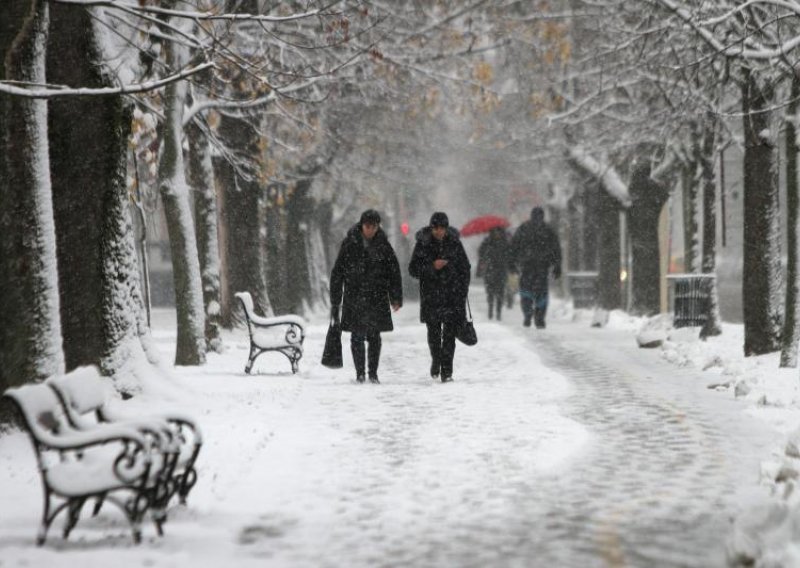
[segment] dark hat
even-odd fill
[[[376,210],[372,209],[368,209],[362,213],[360,220],[360,224],[366,224],[379,225],[381,221],[380,214]]]
[[[530,219],[535,222],[543,222],[545,217],[544,211],[542,207],[536,206],[531,211],[530,215]]]
[[[444,212],[436,212],[431,216],[430,223],[430,227],[449,227],[449,220],[447,216]]]

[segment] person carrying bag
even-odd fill
[[[431,359],[430,374],[432,378],[441,378],[442,383],[452,381],[456,337],[461,332],[466,320],[466,304],[470,279],[471,266],[456,229],[449,226],[448,216],[443,211],[432,214],[429,225],[417,231],[415,246],[409,266],[410,275],[419,280],[420,294],[420,320],[427,325],[427,336]]]
[[[403,304],[402,282],[398,260],[386,235],[380,226],[381,219],[378,212],[370,209],[363,212],[358,223],[351,227],[342,243],[331,274],[330,298],[332,323],[328,333],[332,343],[337,342],[341,359],[341,331],[351,332],[350,343],[356,373],[356,382],[364,384],[368,373],[369,383],[379,384],[378,371],[382,342],[380,333],[393,331],[392,311],[397,312]],[[339,316],[340,304],[342,309],[340,321]],[[334,323],[339,330],[334,333]]]

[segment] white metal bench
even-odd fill
[[[250,339],[250,352],[245,369],[245,373],[249,374],[256,358],[264,352],[275,351],[282,353],[289,359],[293,373],[298,372],[298,364],[303,354],[303,344],[305,336],[305,321],[302,317],[295,315],[285,315],[273,317],[264,317],[255,313],[253,300],[249,292],[239,292],[234,295],[240,300],[246,317]]]
[[[159,513],[160,521],[157,526],[161,534],[161,525],[166,519],[166,509],[172,496],[178,495],[180,502],[184,504],[188,494],[196,482],[197,474],[194,466],[202,444],[202,435],[194,419],[176,411],[136,413],[130,408],[130,404],[120,400],[114,405],[113,390],[101,376],[96,367],[89,366],[76,369],[63,376],[52,377],[46,382],[59,396],[71,426],[80,430],[91,430],[98,424],[107,423],[126,424],[142,432],[160,437],[165,461],[161,470],[162,477],[153,507]]]
[[[156,457],[162,455],[159,447],[159,435],[150,436],[127,424],[99,424],[88,430],[78,430],[71,425],[55,392],[47,384],[33,384],[6,390],[4,394],[17,408],[34,447],[44,490],[44,504],[41,522],[36,541],[38,546],[44,544],[49,528],[54,520],[62,511],[67,511],[63,535],[66,540],[79,519],[81,511],[86,501],[95,500],[95,515],[103,503],[110,502],[119,507],[129,521],[135,543],[141,541],[141,522],[155,501],[164,460]]]

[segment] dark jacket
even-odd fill
[[[449,226],[443,240],[437,241],[433,236],[430,227],[425,227],[416,233],[416,243],[409,266],[409,274],[420,281],[421,310],[420,315],[422,322],[450,321],[460,322],[466,319],[466,303],[470,279],[471,266],[456,229]],[[440,270],[436,271],[432,263],[437,259],[445,259],[449,263]]]
[[[522,224],[516,231],[511,242],[511,257],[513,264],[520,273],[520,289],[532,292],[546,292],[548,288],[548,278],[551,267],[555,277],[559,277],[561,270],[561,250],[558,237],[554,230],[542,221],[530,220]]]
[[[487,289],[502,292],[505,287],[510,257],[510,245],[509,240],[504,230],[500,229],[497,233],[491,234],[484,239],[479,248],[478,252],[479,256],[478,275],[483,277]]]
[[[383,230],[379,229],[371,242],[367,244],[361,233],[361,224],[356,224],[348,232],[342,244],[331,274],[330,298],[332,306],[338,306],[344,300],[341,317],[341,324],[344,331],[363,333],[379,332],[392,330],[391,304],[403,305],[402,284],[399,264],[394,251]]]

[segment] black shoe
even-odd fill
[[[431,366],[430,371],[431,378],[438,378],[440,374],[440,365],[434,362]]]
[[[453,380],[452,376],[443,374],[441,380],[442,383],[453,382]]]
[[[361,374],[357,374],[356,381],[359,383],[364,383],[365,381],[365,376],[362,372]]]
[[[523,327],[530,327],[531,325],[531,317],[529,316],[525,316],[523,325],[525,326]]]
[[[370,383],[376,384],[380,384],[377,374],[370,374],[369,379]]]

